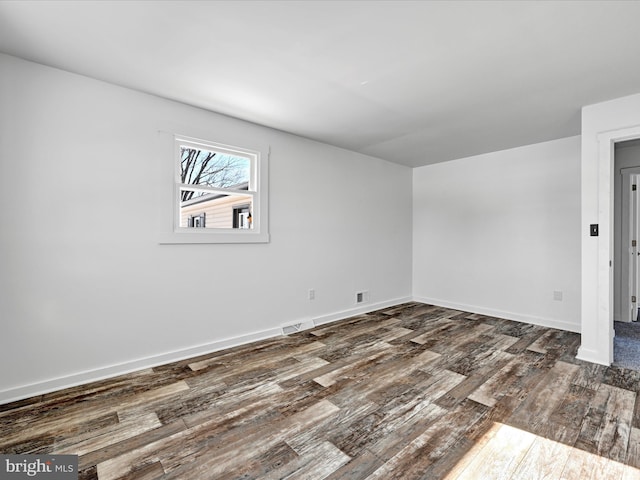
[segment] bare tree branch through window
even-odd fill
[[[183,184],[205,186],[219,188],[231,188],[238,187],[249,180],[249,169],[250,163],[249,159],[207,150],[181,146],[181,180]],[[194,190],[183,190],[181,194],[181,200],[185,201],[202,194]]]

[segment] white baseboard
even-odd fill
[[[501,318],[526,323],[578,333],[580,333],[580,325],[564,321],[505,311],[470,305],[463,304],[425,297],[417,297],[413,296],[413,301],[449,308],[462,311]]]
[[[98,381],[133,372],[191,358],[240,345],[277,336],[283,332],[279,327],[267,330],[253,333],[165,353],[77,373],[0,391],[0,404],[3,404],[88,383]]]
[[[354,316],[368,313],[373,311],[382,309],[408,302],[413,301],[412,297],[407,296],[387,301],[374,303],[375,304],[366,303],[360,306],[327,315],[320,316],[313,319],[315,325],[320,325],[348,318]]]
[[[587,349],[581,346],[578,350],[576,357],[577,359],[593,363],[609,366],[610,362],[606,358],[602,358],[602,353],[598,351],[590,349]]]
[[[102,380],[137,371],[191,358],[229,348],[282,335],[282,327],[278,327],[196,346],[99,368],[76,373],[8,389],[0,391],[0,405],[88,383]],[[361,314],[411,301],[411,297],[404,297],[393,300],[372,304],[368,303],[359,307],[325,315],[312,319],[314,326],[340,320]],[[304,320],[303,325],[307,326],[308,320]]]

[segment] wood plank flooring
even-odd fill
[[[280,338],[271,339],[103,381],[0,406],[0,453],[79,454],[80,478],[87,479],[396,479],[640,479],[640,372],[591,364],[574,359],[580,338],[577,334],[416,303],[409,303]]]

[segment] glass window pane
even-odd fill
[[[180,228],[233,229],[248,229],[252,228],[253,199],[251,195],[230,195],[204,192],[190,189],[181,189],[181,198],[185,199],[180,202]]]
[[[186,184],[207,186],[219,188],[248,189],[251,162],[249,158],[237,156],[185,145],[180,145],[181,163],[181,183]]]

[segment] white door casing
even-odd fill
[[[599,226],[598,249],[598,273],[597,324],[596,328],[597,350],[606,360],[609,365],[613,362],[613,341],[614,337],[613,320],[613,271],[611,267],[613,258],[613,192],[614,143],[640,138],[640,125],[632,127],[598,133],[598,222]],[[590,360],[588,352],[578,351],[578,358]]]
[[[637,317],[638,303],[638,289],[639,284],[638,277],[640,271],[638,267],[639,260],[638,256],[640,237],[639,231],[640,225],[638,217],[640,213],[639,195],[640,181],[640,167],[621,168],[621,220],[621,239],[615,239],[621,250],[621,258],[619,263],[620,271],[616,273],[620,281],[618,286],[622,289],[619,293],[620,305],[619,316],[616,320],[627,322],[635,321]]]

